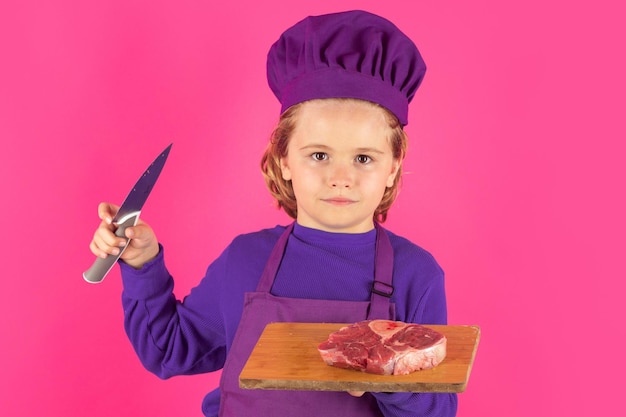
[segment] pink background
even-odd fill
[[[121,203],[131,185],[157,153],[173,140],[171,157],[142,215],[157,231],[168,252],[168,264],[176,276],[176,293],[182,297],[201,278],[205,269],[236,234],[287,222],[286,216],[274,209],[258,169],[259,158],[280,109],[265,82],[265,53],[281,31],[306,15],[361,7],[390,18],[416,41],[430,69],[412,107],[408,129],[411,142],[403,190],[386,226],[432,251],[446,271],[450,323],[481,325],[482,339],[468,388],[460,397],[459,416],[624,415],[624,238],[624,105],[625,82],[623,13],[618,2],[524,1],[287,1],[283,0],[212,2],[195,0],[131,1],[3,1],[0,7],[0,173],[3,280],[0,304],[0,416],[199,416],[202,396],[216,385],[218,374],[159,380],[142,368],[123,332],[119,273],[117,269],[100,285],[88,285],[80,275],[94,260],[87,247],[97,223],[96,206],[102,200]]]

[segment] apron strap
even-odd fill
[[[390,299],[394,290],[392,283],[393,273],[393,264],[394,260],[393,251],[389,238],[385,230],[377,223],[375,223],[377,233],[376,238],[375,266],[374,277],[371,291],[370,306],[368,312],[367,319],[389,319],[390,311],[389,313]]]
[[[392,283],[393,273],[393,249],[386,231],[377,223],[375,223],[376,231],[375,267],[370,299],[370,306],[368,310],[367,319],[390,319],[389,313],[390,299],[394,290]],[[288,239],[294,227],[294,223],[291,223],[280,236],[273,249],[266,264],[260,280],[257,287],[257,292],[270,292],[284,254]]]
[[[284,251],[286,247],[288,239],[294,227],[293,221],[285,230],[276,243],[265,266],[263,273],[257,287],[257,292],[270,292],[275,278],[283,257]]]

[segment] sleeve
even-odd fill
[[[381,411],[385,417],[452,417],[456,415],[457,409],[457,394],[409,393],[372,393],[375,397]]]
[[[372,393],[376,399],[380,409],[385,417],[456,417],[458,401],[457,394],[451,393]],[[419,291],[407,288],[407,297],[418,300],[412,317],[407,317],[407,321],[425,324],[447,324],[447,310],[444,280],[444,273],[434,259],[428,253],[429,262],[424,262],[420,275],[429,277],[421,282],[426,282]]]
[[[226,355],[226,346],[223,328],[220,319],[217,292],[212,287],[210,275],[219,275],[224,267],[224,254],[209,267],[207,274],[198,287],[193,289],[183,302],[176,299],[173,293],[174,282],[165,265],[162,246],[159,255],[141,269],[137,270],[124,263],[120,263],[123,285],[122,302],[124,310],[124,324],[126,332],[139,358],[146,369],[163,379],[177,375],[202,373],[216,370],[223,367]]]

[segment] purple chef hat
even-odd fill
[[[268,83],[281,104],[281,113],[294,105],[307,100],[322,98],[357,98],[380,104],[396,115],[402,125],[408,124],[408,104],[412,99],[424,76],[426,66],[415,44],[390,21],[370,13],[362,11],[350,11],[338,13],[308,17],[286,30],[268,52],[267,71]]]

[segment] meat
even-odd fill
[[[327,341],[323,342],[317,347],[324,361],[329,365],[337,367],[358,370],[369,373],[385,375],[405,375],[415,371],[435,367],[446,357],[446,339],[444,335],[422,325],[386,320],[366,320],[342,328],[330,335]]]

